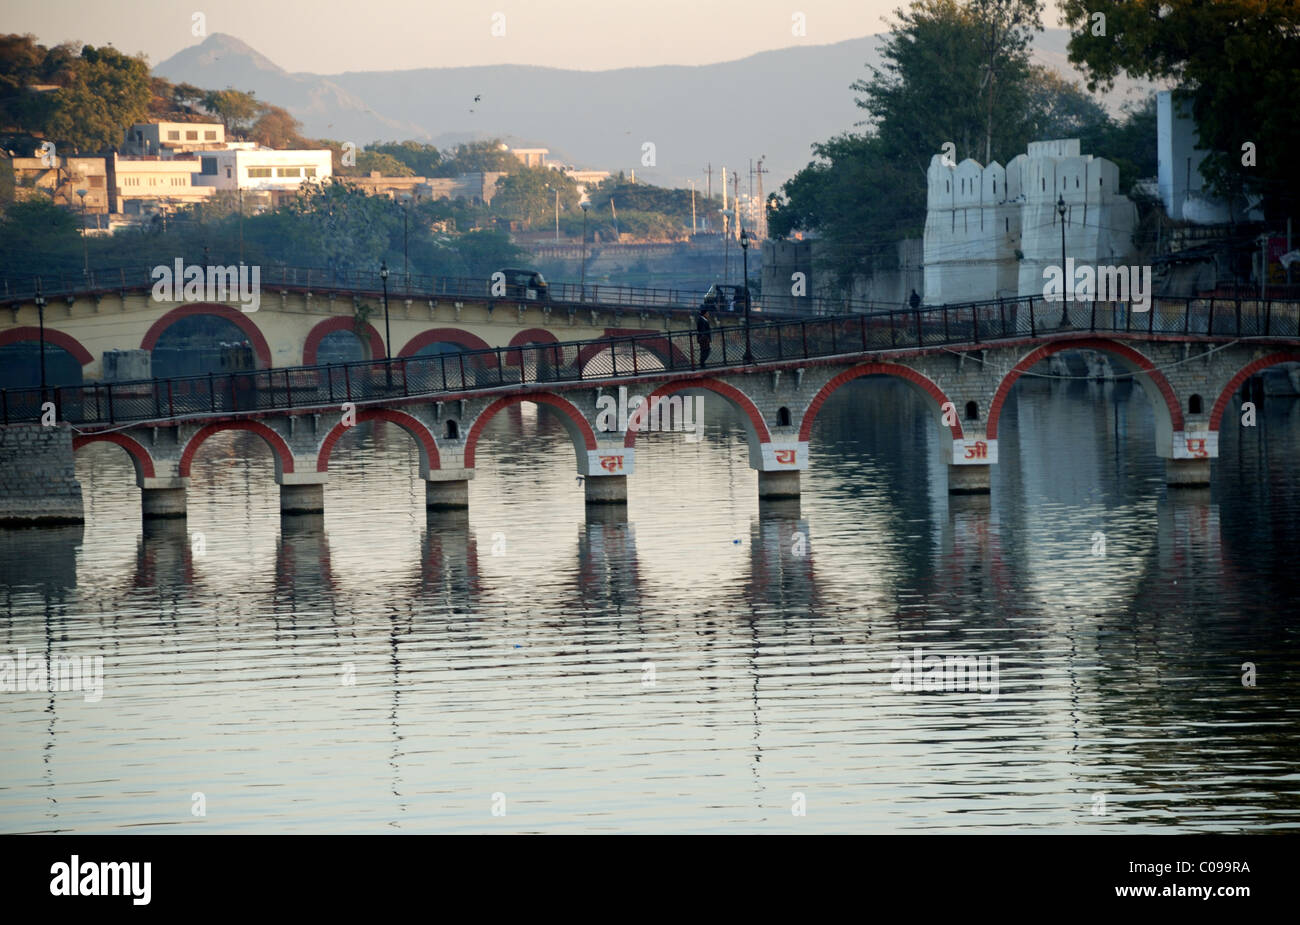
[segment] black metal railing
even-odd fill
[[[1172,335],[1228,340],[1237,338],[1300,339],[1300,302],[1264,302],[1230,299],[1154,299],[1149,312],[1135,312],[1125,303],[1048,302],[1040,299],[1017,299],[959,306],[756,323],[718,323],[711,332],[706,363],[697,331],[690,330],[338,364],[70,386],[0,390],[0,419],[6,424],[40,419],[44,402],[52,402],[58,421],[90,425],[286,410],[416,396],[427,397],[507,386],[624,378],[654,373],[745,366],[748,357],[757,365],[875,352],[1061,336],[1085,331],[1133,337]]]
[[[50,298],[152,289],[157,278],[152,267],[133,267],[0,279],[0,303],[30,300],[38,291]],[[548,287],[549,302],[633,309],[685,310],[698,308],[704,298],[704,291],[634,287],[606,284],[553,283]],[[530,297],[524,286],[495,284],[490,277],[441,277],[390,271],[386,282],[390,299],[464,298],[518,302],[541,302],[537,293]],[[343,292],[380,298],[385,284],[378,270],[367,271],[263,265],[258,267],[261,293],[282,291]],[[173,264],[160,265],[172,270]]]

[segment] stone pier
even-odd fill
[[[469,507],[469,479],[458,479],[454,480],[426,481],[426,509],[433,510],[444,510],[465,509]]]
[[[76,523],[84,521],[81,485],[76,481],[71,432],[67,425],[45,426],[32,423],[0,428],[0,524],[21,525]]]
[[[1204,487],[1210,485],[1211,478],[1211,460],[1207,459],[1166,459],[1166,482],[1171,487]]]
[[[758,498],[767,500],[780,499],[796,499],[800,497],[801,480],[799,470],[781,471],[760,471],[758,473]]]
[[[627,504],[627,476],[588,476],[584,481],[585,499],[586,503],[594,505],[611,504]]]
[[[324,484],[318,483],[306,484],[282,484],[280,490],[280,509],[282,514],[296,515],[301,514],[319,513],[324,511]]]
[[[958,465],[948,464],[948,493],[957,495],[988,494],[991,490],[991,467],[987,465]]]
[[[186,489],[183,484],[173,485],[169,483],[183,481],[179,479],[146,479],[145,482],[161,482],[166,484],[156,487],[146,485],[141,488],[141,510],[144,519],[184,519],[187,515]]]

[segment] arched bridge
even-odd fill
[[[1154,410],[1156,445],[1171,484],[1207,484],[1222,426],[1236,426],[1235,397],[1248,377],[1277,363],[1300,362],[1300,303],[1218,299],[1155,299],[1146,313],[1124,304],[1023,300],[715,327],[706,358],[693,328],[327,366],[299,366],[226,374],[0,393],[5,425],[30,426],[42,416],[72,428],[74,448],[101,440],[119,444],[134,461],[146,516],[183,516],[192,462],[205,439],[226,429],[246,430],[264,439],[273,452],[283,511],[321,510],[335,444],[349,427],[368,420],[386,420],[406,430],[417,443],[429,507],[467,505],[479,436],[494,414],[519,402],[541,403],[557,411],[570,436],[589,502],[624,502],[640,430],[680,428],[691,405],[672,399],[688,391],[739,410],[761,497],[795,496],[817,450],[809,441],[819,409],[841,385],[865,376],[893,376],[910,384],[928,403],[947,465],[950,492],[988,492],[990,467],[999,461],[999,421],[1008,392],[1032,367],[1067,350],[1091,350],[1143,387]],[[610,414],[621,388],[646,396],[646,416]]]
[[[699,307],[703,292],[597,284],[551,283],[545,299],[521,286],[489,277],[457,278],[287,267],[225,268],[245,271],[250,296],[242,297],[238,280],[218,274],[185,284],[184,273],[204,268],[179,261],[173,266],[95,271],[73,277],[5,279],[0,284],[0,346],[36,343],[43,322],[47,347],[62,353],[84,381],[104,378],[103,356],[106,351],[141,350],[152,353],[167,333],[186,320],[206,317],[252,348],[252,364],[259,369],[316,364],[324,343],[341,337],[355,344],[355,354],[366,360],[606,337],[663,330],[683,321]],[[165,285],[158,271],[166,269],[176,288]]]

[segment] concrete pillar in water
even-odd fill
[[[324,512],[324,489],[328,473],[315,471],[314,460],[308,459],[296,459],[293,472],[278,473],[276,479],[280,486],[280,508],[282,515],[313,514]]]
[[[142,515],[144,519],[185,518],[187,514],[186,489],[182,487],[143,487],[141,491]]]
[[[313,484],[282,484],[280,490],[280,508],[282,514],[301,514],[320,513],[324,511],[324,485],[319,483]]]
[[[758,473],[758,494],[760,499],[796,499],[800,497],[800,470],[774,471],[759,471]]]
[[[426,509],[439,510],[468,509],[469,505],[469,480],[465,479],[426,481]]]
[[[584,480],[585,500],[587,504],[627,504],[627,477],[622,475],[617,476],[589,476]]]
[[[1211,467],[1211,459],[1166,459],[1166,480],[1168,485],[1172,487],[1204,487],[1210,485]]]
[[[319,513],[324,511],[324,483],[310,483],[306,484],[280,484],[280,508],[282,514],[298,514]]]
[[[988,494],[991,490],[991,466],[985,465],[948,465],[948,493],[953,494]]]

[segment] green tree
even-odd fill
[[[203,101],[204,107],[218,117],[225,127],[227,135],[243,135],[264,110],[263,104],[256,100],[253,92],[244,92],[228,88],[224,90],[206,92]]]
[[[151,94],[148,67],[143,58],[124,55],[111,47],[97,48],[86,45],[73,66],[74,79],[72,83],[51,93],[53,109],[44,127],[44,134],[77,151],[96,151],[115,147],[121,143],[127,128],[147,114]]]
[[[674,235],[691,226],[692,193],[690,189],[675,189],[656,186],[644,183],[631,183],[610,178],[589,195],[593,209],[608,211],[608,203],[613,200],[621,221],[625,213],[635,212],[660,214],[677,226]],[[702,194],[698,194],[696,200],[697,215],[703,215],[708,207]],[[669,226],[656,224],[661,229]]]
[[[471,232],[460,235],[455,241],[455,248],[464,264],[468,275],[475,277],[488,277],[493,272],[504,267],[526,263],[529,254],[511,243],[508,235],[502,232],[490,230]]]
[[[1038,22],[1038,3],[986,0],[914,0],[898,17],[881,49],[881,64],[851,86],[868,117],[863,134],[847,133],[813,146],[816,159],[784,186],[768,219],[773,235],[812,231],[823,241],[823,266],[842,287],[854,277],[896,264],[896,241],[920,235],[924,227],[927,172],[932,159],[951,143],[955,160],[1008,161],[1044,132],[1074,132],[1097,120],[1106,121],[1104,111],[1074,86],[1029,63],[1027,41]]]
[[[507,150],[503,150],[504,145],[499,139],[459,144],[450,154],[444,153],[441,163],[436,166],[436,177],[453,177],[465,173],[499,171],[510,172],[521,167],[521,162]]]
[[[993,160],[992,152],[996,109],[1008,77],[1012,94],[1017,97],[1016,78],[1021,76],[1028,56],[1028,46],[1034,32],[1042,30],[1041,18],[1042,0],[971,0],[971,7],[980,28],[982,76],[980,90],[985,112],[985,138],[984,163]]]
[[[342,175],[368,177],[372,171],[376,171],[382,176],[413,176],[414,174],[410,167],[391,155],[371,150],[363,150],[356,153],[356,166],[340,168]]]
[[[305,184],[295,201],[275,213],[276,221],[267,231],[275,237],[281,236],[307,264],[338,270],[371,269],[387,257],[395,228],[400,239],[401,218],[388,198],[371,196],[344,181],[313,186]]]
[[[6,276],[45,275],[72,268],[74,255],[79,265],[81,257],[77,222],[68,210],[56,206],[46,196],[35,196],[9,204],[0,218],[0,266]]]
[[[507,218],[522,221],[530,228],[534,222],[543,221],[554,214],[557,189],[561,208],[567,211],[577,207],[579,197],[576,184],[569,178],[558,171],[542,167],[529,168],[518,165],[514,172],[498,180],[497,189],[492,201],[492,212]]]
[[[207,91],[186,82],[182,82],[170,86],[171,100],[174,110],[191,114],[197,114],[197,108],[203,105],[207,95]]]
[[[1249,193],[1262,195],[1266,213],[1271,219],[1293,214],[1300,201],[1300,183],[1289,157],[1300,145],[1300,121],[1294,117],[1295,88],[1300,84],[1300,4],[1294,0],[1123,0],[1063,0],[1062,11],[1074,34],[1070,43],[1070,60],[1086,70],[1090,88],[1109,88],[1120,71],[1135,77],[1177,82],[1197,124],[1200,147],[1211,152],[1200,169],[1215,191],[1225,197]],[[1254,164],[1243,149],[1248,143],[1254,146]]]
[[[373,144],[367,146],[367,150],[393,157],[410,169],[411,175],[427,177],[431,177],[442,161],[443,157],[439,149],[435,146],[408,140],[399,143]]]
[[[297,147],[303,143],[300,133],[301,123],[286,110],[278,106],[265,104],[262,112],[248,133],[248,139],[266,147],[282,149]]]

